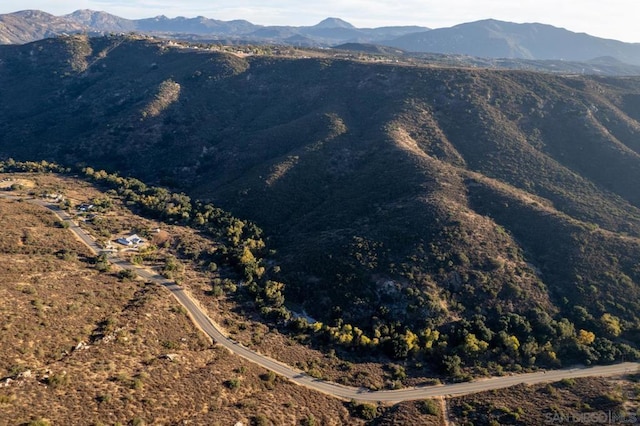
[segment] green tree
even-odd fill
[[[604,332],[612,337],[616,337],[620,335],[622,331],[619,318],[616,317],[608,313],[604,313],[600,318],[600,323],[602,327]]]
[[[465,353],[472,353],[482,352],[486,350],[489,346],[487,342],[478,339],[474,333],[470,333],[465,336],[465,340],[462,346]]]

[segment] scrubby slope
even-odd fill
[[[640,78],[608,79],[515,72],[377,65],[326,59],[241,58],[233,55],[167,47],[167,43],[144,39],[101,39],[70,38],[1,50],[0,76],[9,83],[0,94],[0,154],[29,159],[46,158],[69,164],[80,162],[176,187],[254,220],[266,230],[277,253],[288,300],[301,304],[312,316],[332,324],[354,323],[380,342],[392,356],[402,356],[414,349],[483,360],[509,352],[520,363],[554,363],[559,353],[566,359],[607,360],[624,356],[610,341],[624,345],[637,339],[640,269],[635,265],[640,251],[639,133]],[[428,336],[435,328],[442,333],[435,343]],[[413,344],[408,329],[421,336]]]
[[[0,424],[55,424],[74,425],[97,424],[180,424],[184,422],[201,425],[249,423],[278,424],[298,424],[315,421],[325,424],[364,424],[361,420],[351,416],[344,402],[293,384],[212,344],[192,322],[181,305],[162,287],[139,280],[119,279],[117,270],[98,272],[97,258],[66,229],[61,226],[51,211],[31,203],[0,199],[0,212],[3,230],[0,240],[0,260],[5,266],[0,276],[0,312],[2,316],[0,371]],[[32,175],[29,180],[36,183],[34,191],[60,191],[71,197],[74,193],[85,200],[105,195],[94,188],[73,179],[64,180]],[[117,223],[145,223],[142,219],[117,206],[109,217]]]

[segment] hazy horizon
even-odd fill
[[[0,15],[21,10],[36,9],[58,16],[65,15],[80,9],[102,11],[127,19],[149,18],[162,15],[172,18],[179,16],[188,17],[204,16],[211,19],[228,20],[243,19],[259,25],[278,25],[307,26],[314,25],[328,17],[340,18],[360,28],[372,27],[417,25],[432,28],[442,28],[485,19],[494,19],[518,23],[541,23],[563,28],[575,32],[584,32],[593,36],[629,42],[640,42],[640,37],[635,20],[636,12],[640,12],[640,3],[623,0],[615,0],[605,3],[592,0],[573,1],[529,0],[517,3],[500,0],[483,1],[463,0],[453,0],[445,4],[431,0],[409,0],[400,4],[387,0],[343,0],[309,1],[303,4],[297,4],[290,0],[263,2],[252,0],[239,0],[226,5],[198,0],[185,1],[178,5],[166,0],[64,0],[53,3],[45,0],[24,0],[19,8],[5,4],[0,6]]]

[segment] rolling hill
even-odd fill
[[[26,160],[48,160],[70,165],[79,163],[169,186],[223,207],[262,226],[281,270],[277,278],[286,284],[285,298],[329,326],[327,337],[358,350],[378,343],[389,356],[400,358],[424,352],[450,374],[459,374],[459,364],[486,366],[494,361],[513,368],[581,361],[588,363],[635,357],[640,328],[640,194],[636,184],[640,179],[640,78],[562,76],[520,71],[499,71],[365,63],[325,58],[241,57],[228,53],[171,47],[168,42],[139,37],[90,38],[75,36],[0,48],[0,78],[7,83],[0,89],[0,156]],[[373,342],[365,344],[355,328]]]
[[[0,44],[20,44],[64,34],[79,33],[123,33],[133,32],[182,38],[240,40],[262,43],[277,43],[312,46],[326,46],[348,42],[375,42],[389,39],[412,33],[425,31],[429,28],[416,26],[405,26],[370,28],[357,28],[349,23],[338,18],[328,18],[313,26],[262,26],[243,20],[222,21],[201,16],[193,18],[180,17],[170,18],[163,16],[133,20],[123,18],[103,12],[83,9],[64,16],[57,17],[41,11],[29,10],[0,15]]]
[[[26,10],[8,14],[0,15],[0,44],[21,44],[55,36],[66,33],[73,33],[86,31],[88,27],[63,17],[57,17],[48,13],[34,10]]]

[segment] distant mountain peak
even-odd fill
[[[90,9],[79,9],[67,15],[69,16],[86,15],[88,15],[96,13],[100,13]]]
[[[316,28],[324,28],[328,29],[337,28],[342,28],[355,29],[356,27],[349,23],[339,18],[328,17],[313,27]]]
[[[55,16],[49,13],[39,10],[31,9],[28,9],[19,11],[13,13],[13,15],[30,18],[39,17],[55,17]]]
[[[84,25],[96,31],[131,31],[135,30],[135,24],[131,21],[108,13],[103,11],[96,11],[88,9],[81,9],[73,12],[73,13],[63,16],[63,17],[79,24]]]
[[[92,15],[111,15],[106,12],[102,11],[98,11],[90,9],[79,9],[65,16],[73,16]]]

